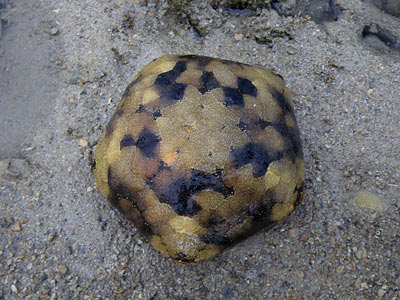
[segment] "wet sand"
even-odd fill
[[[256,12],[207,7],[186,8],[184,14],[166,1],[38,1],[34,4],[20,0],[1,6],[2,32],[0,43],[0,118],[1,122],[0,179],[0,299],[353,299],[398,299],[400,295],[400,131],[400,53],[397,42],[400,36],[400,19],[363,0],[336,1],[341,13],[330,15],[329,21],[321,21],[318,17],[284,16],[291,8],[260,9]],[[262,65],[281,74],[292,91],[305,154],[306,168],[306,199],[286,221],[273,229],[256,235],[214,259],[194,265],[182,266],[158,253],[98,192],[89,170],[90,153],[120,100],[125,89],[139,70],[153,59],[168,53],[191,53]]]

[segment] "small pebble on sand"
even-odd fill
[[[361,209],[366,209],[381,212],[383,212],[383,207],[381,199],[375,194],[372,193],[367,191],[360,191],[356,197],[355,202],[357,206]]]

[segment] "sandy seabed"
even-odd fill
[[[0,299],[317,299],[400,299],[400,43],[400,18],[388,14],[367,2],[359,0],[335,1],[341,10],[337,18],[324,22],[317,18],[284,16],[273,9],[260,9],[255,13],[207,7],[180,12],[167,1],[29,1],[1,1],[0,80],[1,142],[0,154]],[[98,192],[89,170],[90,153],[133,77],[145,65],[161,55],[175,53],[198,54],[265,66],[282,75],[292,91],[305,154],[306,168],[306,199],[286,221],[273,229],[256,235],[214,259],[194,265],[182,266],[157,252]],[[368,208],[357,196],[361,190],[373,204]]]

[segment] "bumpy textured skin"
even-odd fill
[[[155,60],[146,66],[128,87],[116,112],[111,119],[99,141],[94,154],[94,173],[96,184],[103,195],[130,219],[158,250],[176,260],[183,262],[195,262],[210,258],[261,229],[270,227],[287,217],[301,201],[304,178],[304,165],[302,149],[290,94],[281,77],[259,67],[213,58],[189,55],[168,55]]]

